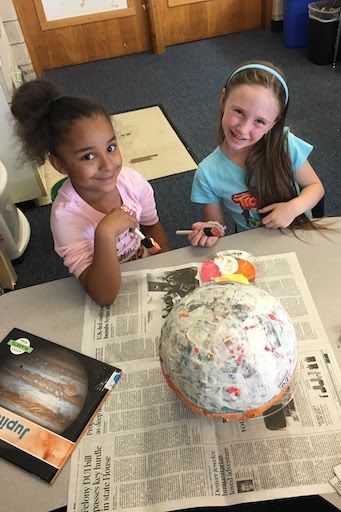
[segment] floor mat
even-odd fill
[[[167,176],[191,170],[196,169],[197,165],[164,113],[159,106],[154,106],[120,114],[113,115],[113,124],[116,131],[123,160],[125,165],[133,168],[139,172],[148,180]]]

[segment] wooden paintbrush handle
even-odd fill
[[[191,230],[177,230],[176,233],[176,235],[188,235],[193,231]]]

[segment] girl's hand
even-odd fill
[[[191,243],[194,246],[211,247],[218,241],[219,237],[209,236],[209,237],[204,234],[203,229],[206,227],[212,227],[212,224],[205,222],[197,222],[192,225],[192,232],[188,235],[188,239]]]
[[[291,225],[291,224],[296,217],[296,212],[292,210],[294,210],[293,205],[291,205],[291,201],[280,203],[275,203],[262,208],[257,211],[262,215],[267,214],[262,218],[262,222],[265,227],[271,229],[282,228],[286,228]]]
[[[134,230],[137,226],[137,221],[135,213],[131,214],[126,213],[122,208],[114,208],[101,220],[96,229],[96,231],[100,231],[102,233],[107,233],[111,236],[116,237],[123,233],[125,231],[129,229]]]

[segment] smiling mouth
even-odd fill
[[[97,178],[98,180],[106,182],[112,181],[114,179],[114,175],[109,177],[103,178]]]
[[[231,132],[234,138],[236,138],[236,139],[241,141],[248,140],[238,135],[234,132],[231,130]]]

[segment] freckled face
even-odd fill
[[[65,137],[65,141],[57,148],[58,152],[58,157],[52,157],[51,163],[61,172],[68,175],[75,189],[84,200],[92,199],[98,194],[112,192],[116,187],[117,178],[122,166],[122,160],[120,152],[118,148],[115,133],[109,120],[105,116],[99,115],[94,117],[80,119],[73,124],[70,130]]]
[[[222,147],[224,153],[228,155],[230,151],[238,152],[248,150],[257,142],[272,128],[277,120],[279,113],[279,109],[274,92],[270,89],[260,86],[252,85],[240,85],[233,89],[226,100],[222,120],[222,126],[225,137]]]

